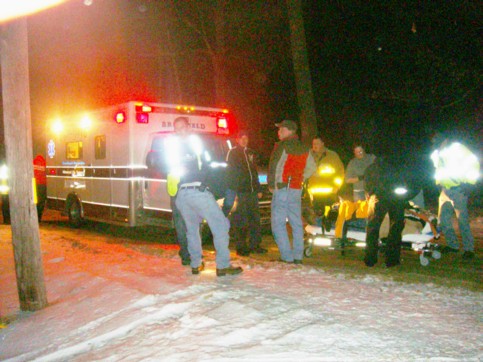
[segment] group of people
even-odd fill
[[[297,136],[297,124],[292,121],[284,121],[278,124],[280,141],[275,147],[270,160],[268,183],[273,196],[272,205],[272,231],[281,255],[281,260],[287,262],[302,263],[303,249],[303,230],[300,216],[301,204],[300,197],[302,186],[307,179],[309,186],[327,170],[337,175],[344,175],[344,184],[352,186],[352,202],[364,202],[367,207],[366,242],[364,262],[370,268],[378,262],[379,234],[384,218],[388,213],[390,221],[389,234],[386,240],[385,264],[388,268],[400,264],[401,240],[405,222],[405,210],[409,205],[409,200],[413,200],[422,191],[422,172],[414,167],[409,160],[396,159],[392,157],[376,157],[366,153],[362,145],[357,145],[353,148],[354,158],[350,161],[344,174],[343,165],[337,153],[326,148],[322,138],[318,136],[313,138],[311,151],[304,149]],[[435,167],[436,183],[441,189],[438,214],[441,228],[447,244],[442,250],[443,253],[458,253],[458,240],[452,224],[453,212],[457,216],[463,244],[463,259],[470,259],[474,257],[474,240],[470,229],[467,204],[469,192],[479,177],[479,159],[463,144],[437,134],[431,138],[435,150],[431,157]],[[290,245],[284,221],[288,220],[292,229],[292,246]],[[337,193],[337,188],[333,188],[333,193]]]
[[[386,266],[391,267],[400,264],[400,253],[405,207],[423,189],[419,173],[403,162],[393,163],[390,158],[378,157],[366,153],[362,145],[353,147],[354,157],[345,168],[337,153],[327,148],[320,136],[313,137],[311,150],[302,143],[297,134],[298,124],[290,119],[277,123],[279,141],[275,145],[270,157],[267,180],[269,189],[272,194],[271,213],[271,230],[280,253],[280,262],[302,264],[304,247],[304,234],[302,216],[302,196],[304,188],[327,170],[341,176],[339,187],[343,184],[351,186],[352,202],[364,201],[368,204],[366,248],[364,262],[370,268],[378,262],[379,231],[385,215],[389,214],[390,228],[386,246]],[[230,223],[227,216],[237,199],[237,205],[231,216],[231,226],[238,256],[246,256],[252,253],[267,253],[261,246],[260,218],[258,202],[261,192],[254,152],[248,147],[249,137],[245,131],[240,131],[236,137],[237,145],[227,154],[227,187],[224,206],[220,208],[209,188],[207,169],[202,150],[197,150],[195,139],[188,135],[189,124],[186,118],[180,117],[174,121],[175,134],[182,140],[182,157],[171,162],[181,171],[178,176],[173,171],[168,177],[168,191],[171,187],[173,216],[178,238],[182,263],[191,266],[193,274],[198,274],[204,267],[199,227],[201,220],[206,220],[212,233],[216,254],[217,276],[242,273],[242,268],[230,264],[229,241]],[[479,177],[479,160],[461,143],[450,143],[448,139],[434,139],[436,150],[432,157],[436,170],[436,183],[441,186],[439,215],[441,225],[447,244],[443,253],[458,252],[458,244],[451,220],[453,209],[458,219],[463,241],[463,258],[468,259],[474,257],[474,244],[470,229],[467,206],[468,196],[468,185],[474,185]],[[292,230],[291,242],[287,230],[287,220]],[[455,175],[454,164],[460,164]],[[338,187],[332,190],[337,195]]]

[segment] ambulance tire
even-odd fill
[[[83,220],[81,214],[81,206],[78,200],[73,200],[70,204],[68,210],[69,223],[72,228],[78,228],[83,224]]]

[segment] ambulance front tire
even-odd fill
[[[70,203],[68,210],[69,223],[71,227],[75,228],[79,228],[82,224],[83,222],[81,210],[81,206],[78,200],[75,200]]]

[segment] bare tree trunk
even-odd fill
[[[303,17],[301,4],[301,0],[286,0],[290,25],[291,43],[293,61],[298,102],[301,113],[300,118],[302,140],[306,143],[310,143],[312,137],[316,135],[317,131],[317,123],[316,114],[313,96],[311,78],[306,46],[306,42]]]
[[[178,63],[177,58],[175,41],[173,39],[172,32],[170,28],[171,20],[175,15],[175,6],[173,1],[164,1],[166,2],[161,2],[162,6],[162,19],[160,20],[160,24],[163,30],[166,35],[166,39],[167,56],[169,60],[173,75],[174,80],[174,84],[170,87],[176,93],[171,99],[175,99],[177,103],[184,103],[185,101],[184,96],[181,85],[180,76],[180,72]],[[158,54],[159,59],[164,61],[164,57],[166,54]],[[165,80],[160,77],[159,81],[160,83],[160,89]]]
[[[215,38],[216,40],[215,47],[211,49],[211,54],[214,74],[215,86],[215,100],[217,106],[226,106],[227,98],[227,82],[225,69],[227,60],[226,57],[226,44],[225,40],[226,26],[225,22],[226,18],[225,14],[226,10],[226,4],[224,0],[215,0],[214,14]]]
[[[6,148],[6,156],[9,169],[10,202],[12,235],[18,291],[21,311],[32,311],[42,309],[47,305],[47,301],[40,246],[40,240],[37,213],[33,198],[32,180],[33,176],[32,153],[32,137],[30,107],[27,23],[25,19],[12,21],[3,26],[0,42],[0,61],[2,73],[2,93],[4,105],[4,121]]]

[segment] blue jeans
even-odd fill
[[[467,209],[468,198],[458,186],[450,189],[443,188],[439,200],[439,216],[441,228],[448,246],[455,249],[459,248],[458,240],[452,223],[453,211],[456,215],[461,235],[464,251],[474,251],[474,239],[470,229],[468,207]]]
[[[301,213],[301,198],[302,190],[298,189],[289,189],[285,188],[274,191],[272,196],[271,213],[271,226],[273,235],[280,252],[282,260],[290,262],[294,260],[303,260],[303,255],[304,243],[303,236],[304,234]],[[293,249],[290,244],[286,224],[287,218],[292,229],[292,238]]]
[[[230,266],[229,237],[229,223],[217,203],[212,193],[207,190],[202,192],[197,189],[180,189],[176,197],[176,204],[182,215],[186,225],[187,230],[188,248],[191,259],[191,267],[195,268],[201,265],[202,259],[202,245],[199,227],[203,219],[207,221],[213,236],[214,245],[216,250],[216,265],[219,270]]]
[[[176,197],[171,197],[170,204],[171,204],[173,221],[175,228],[178,243],[180,247],[179,255],[183,261],[190,261],[190,255],[188,249],[187,235],[186,226],[182,216],[179,210],[176,205]]]

